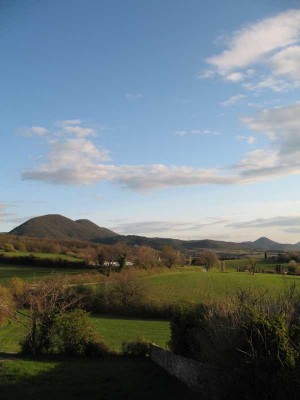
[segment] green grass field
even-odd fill
[[[70,261],[78,262],[83,260],[81,259],[73,256],[55,253],[48,253],[28,252],[16,251],[12,252],[0,251],[5,257],[22,257],[33,256],[38,258],[47,259],[60,259]]]
[[[134,341],[141,337],[153,342],[164,347],[166,342],[170,340],[170,329],[168,321],[154,320],[145,320],[124,318],[120,318],[93,316],[92,319],[97,329],[111,349],[118,351],[122,350],[122,341]],[[0,328],[0,352],[20,352],[20,341],[26,332],[24,327],[21,324],[11,323]]]
[[[134,358],[113,357],[108,359],[60,358],[46,358],[35,360],[16,360],[0,362],[0,382],[1,400],[76,400],[119,400],[123,399],[138,400],[166,399],[181,400],[190,400],[198,398],[184,386],[148,359]]]
[[[203,272],[195,267],[190,270],[189,269],[178,272],[149,276],[144,279],[148,292],[149,296],[154,299],[167,303],[189,302],[193,303],[210,301],[216,299],[220,299],[224,297],[228,294],[235,294],[239,289],[264,292],[265,290],[271,295],[276,295],[285,290],[288,286],[294,282],[298,285],[300,284],[300,277],[270,274],[259,274],[251,275],[247,273],[227,272],[223,273],[214,271],[208,272]]]
[[[271,260],[267,260],[261,259],[263,260],[258,260],[256,267],[258,270],[267,272],[268,271],[274,271],[277,264],[279,264],[284,268],[282,269],[286,269],[288,268],[288,264],[277,263]],[[247,265],[247,259],[238,259],[234,260],[226,260],[225,263],[226,271],[229,272],[236,272],[237,268],[240,267]]]
[[[26,280],[33,280],[42,278],[50,275],[54,273],[66,274],[70,275],[71,274],[78,274],[84,272],[90,272],[90,269],[80,269],[75,267],[73,268],[63,268],[59,267],[55,268],[40,267],[20,266],[0,264],[0,284],[4,284],[11,279],[17,277]]]

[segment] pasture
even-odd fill
[[[223,298],[227,295],[231,295],[237,293],[238,289],[247,290],[254,292],[266,292],[273,296],[281,293],[286,289],[294,282],[298,285],[300,284],[299,277],[273,274],[259,274],[251,275],[245,272],[240,273],[234,272],[227,272],[223,273],[214,271],[202,272],[200,268],[195,267],[191,269],[183,269],[179,272],[176,272],[150,276],[143,278],[147,288],[149,296],[154,300],[158,300],[163,303],[171,303],[188,302],[192,303],[201,302],[209,302],[213,300]]]
[[[92,316],[93,322],[97,329],[111,349],[117,351],[121,351],[123,341],[136,341],[140,336],[163,347],[167,344],[165,343],[170,340],[170,329],[168,321],[156,320],[145,320],[129,318],[103,317],[99,316]],[[25,329],[21,324],[13,323],[9,323],[0,328],[0,352],[20,352],[20,341],[25,334]]]
[[[33,256],[37,258],[48,259],[58,259],[75,262],[82,261],[82,259],[73,256],[56,253],[41,253],[37,252],[17,251],[10,252],[6,251],[0,251],[0,255],[1,253],[6,257],[24,257]]]
[[[17,277],[26,280],[34,280],[42,278],[50,275],[54,273],[65,274],[69,275],[78,274],[89,271],[91,270],[85,269],[80,269],[75,267],[73,268],[63,268],[59,267],[55,268],[51,267],[35,267],[25,266],[5,264],[0,264],[0,284],[5,284],[11,279]]]

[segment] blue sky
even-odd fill
[[[239,241],[252,240],[263,235],[279,241],[300,242],[300,9],[297,0],[238,1],[154,0],[149,2],[143,1],[54,0],[50,2],[2,0],[0,4],[0,74],[1,84],[0,103],[1,117],[0,136],[1,156],[0,231],[7,231],[30,217],[51,213],[60,213],[73,219],[86,218],[124,234],[142,234],[148,236],[166,236],[186,239],[207,238]]]

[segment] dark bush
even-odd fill
[[[151,343],[140,337],[137,341],[133,342],[123,342],[122,345],[123,354],[127,356],[145,357],[150,355],[150,349]]]
[[[50,353],[55,354],[75,355],[98,356],[106,356],[109,352],[108,346],[104,342],[102,338],[97,331],[90,318],[88,313],[79,309],[67,313],[63,313],[57,316],[55,322],[53,333],[51,340]]]

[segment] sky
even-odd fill
[[[298,0],[184,0],[90,0],[85,2],[81,0],[0,0],[0,183],[0,232],[6,232],[30,218],[47,214],[61,214],[73,219],[86,218],[119,233],[187,239],[209,239],[238,241],[254,240],[263,235],[280,242],[295,243],[300,241],[300,5]]]

